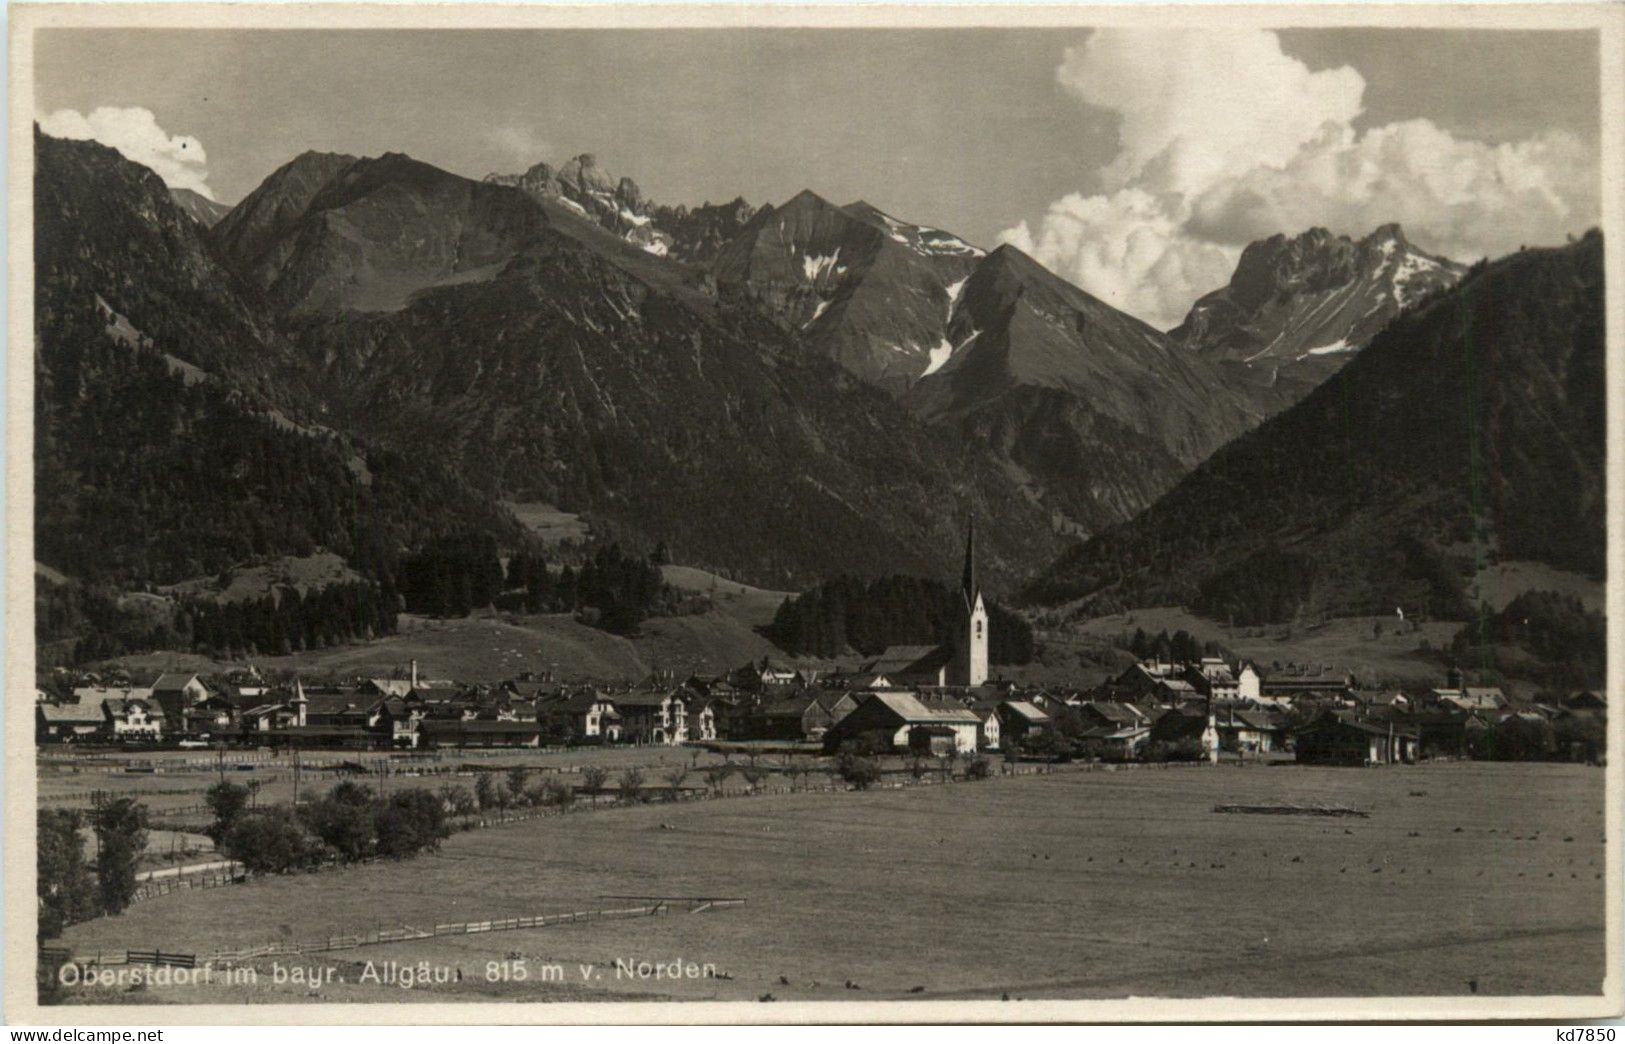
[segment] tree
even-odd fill
[[[209,788],[205,795],[205,801],[214,815],[214,823],[211,829],[211,835],[218,843],[235,818],[247,808],[250,794],[246,787],[227,781],[220,781]]]
[[[522,766],[516,766],[508,770],[506,782],[512,805],[523,805],[526,795],[527,769]]]
[[[80,833],[82,821],[79,811],[68,809],[50,809],[37,812],[37,845],[38,938],[41,942],[60,936],[65,926],[87,919],[94,912],[94,891]]]
[[[374,822],[378,854],[404,858],[410,857],[425,849],[435,849],[449,833],[444,807],[438,798],[426,788],[410,788],[391,795],[388,802],[375,813]]]
[[[498,801],[497,787],[490,773],[482,772],[476,775],[474,787],[475,800],[480,811],[484,811],[497,807]]]
[[[732,772],[734,767],[729,761],[721,765],[713,766],[705,770],[704,777],[709,787],[714,791],[720,790],[722,784]]]
[[[367,805],[337,798],[331,793],[300,812],[311,832],[345,861],[357,861],[371,854],[376,840],[372,811]]]
[[[543,805],[563,808],[573,804],[575,797],[574,787],[562,780],[548,779],[542,786],[541,801]]]
[[[595,807],[597,797],[608,779],[608,771],[601,766],[593,765],[583,769],[581,773],[584,787],[591,795],[592,803]]]
[[[624,770],[619,778],[620,792],[623,802],[634,803],[641,800],[645,778],[643,771],[635,766]]]
[[[234,819],[223,840],[223,846],[229,858],[241,863],[249,871],[259,873],[282,873],[305,866],[321,852],[320,843],[285,806],[245,812]]]
[[[477,804],[466,788],[453,784],[447,784],[438,789],[438,793],[444,806],[450,814],[461,815],[468,815],[478,810]]]
[[[371,805],[374,801],[374,792],[370,786],[347,780],[338,783],[330,789],[327,796],[334,801],[354,806],[363,807]]]
[[[679,794],[679,790],[689,773],[687,767],[679,766],[665,772],[664,777],[669,787],[668,800],[676,800]]]
[[[94,812],[94,824],[98,845],[97,876],[97,896],[102,911],[107,914],[118,914],[134,899],[136,866],[147,842],[146,807],[130,798],[121,798],[103,805]]]

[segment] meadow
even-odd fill
[[[1442,763],[1368,770],[1274,766],[1076,771],[937,786],[639,806],[457,833],[436,855],[151,899],[115,917],[72,926],[63,942],[76,951],[152,947],[198,953],[386,928],[607,908],[617,895],[741,896],[744,907],[471,936],[442,937],[283,960],[336,969],[323,985],[273,984],[268,961],[257,985],[77,991],[72,1000],[157,1002],[639,999],[806,1000],[1172,996],[1284,996],[1589,994],[1599,992],[1604,962],[1603,772],[1576,765]],[[416,990],[356,981],[364,962],[428,962],[461,971],[461,981]],[[1369,819],[1217,814],[1217,803],[1334,803],[1369,811]],[[616,978],[615,959],[714,964],[723,977],[673,980]],[[485,982],[485,962],[516,959],[569,970],[563,982]]]

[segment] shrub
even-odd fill
[[[643,771],[636,767],[631,767],[624,771],[619,778],[620,791],[623,801],[632,802],[642,801],[645,778]]]
[[[226,831],[223,846],[229,858],[241,863],[250,871],[258,873],[282,873],[308,864],[321,853],[320,843],[286,808],[276,807],[246,812],[238,816]]]
[[[337,784],[329,790],[327,796],[330,800],[347,805],[359,807],[366,807],[374,802],[374,791],[368,786],[350,781],[344,781]]]
[[[567,807],[573,804],[575,799],[575,790],[571,785],[561,780],[551,779],[544,782],[542,786],[542,803],[549,806],[560,807]]]
[[[527,771],[523,766],[516,766],[508,771],[506,781],[508,793],[512,804],[517,805],[523,804],[527,795],[526,791]]]
[[[377,811],[374,820],[378,854],[405,858],[424,850],[436,848],[450,832],[443,807],[434,794],[424,788],[413,788],[393,794],[386,805]]]
[[[331,792],[323,799],[300,811],[305,826],[343,861],[356,861],[372,853],[375,842],[375,834],[372,810],[366,805],[339,799]]]
[[[965,773],[966,780],[982,780],[988,778],[991,773],[991,764],[987,758],[978,756],[967,765]]]
[[[881,772],[879,764],[874,758],[843,751],[837,758],[836,769],[839,777],[860,790],[866,789],[881,778]]]

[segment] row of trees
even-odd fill
[[[393,634],[397,625],[398,599],[393,590],[364,580],[327,585],[304,593],[291,585],[278,588],[259,598],[224,601],[190,599],[175,613],[175,629],[181,646],[224,655],[280,655]]]
[[[566,564],[555,571],[540,550],[522,549],[513,554],[504,570],[496,542],[488,533],[469,533],[437,541],[400,560],[399,586],[407,611],[437,616],[463,616],[476,609],[499,605],[538,613],[580,611],[586,621],[614,633],[633,634],[646,617],[673,610],[679,599],[665,582],[655,556],[642,556],[625,551],[617,542],[597,548],[576,570]]]
[[[1234,661],[1234,655],[1217,641],[1198,639],[1182,628],[1171,635],[1166,628],[1153,637],[1142,628],[1137,628],[1131,635],[1126,632],[1113,637],[1112,644],[1133,654],[1137,660],[1156,659],[1163,662],[1195,662],[1206,656],[1218,656],[1230,661]]]
[[[893,644],[931,644],[956,646],[962,640],[963,598],[959,591],[934,580],[895,575],[872,579],[844,576],[829,580],[781,604],[767,635],[789,653],[798,655],[837,656],[849,648],[870,656]],[[1033,631],[1024,619],[996,604],[989,604],[989,660],[1001,664],[1029,663],[1033,654]]]
[[[1477,619],[1456,633],[1452,641],[1451,654],[1458,663],[1469,664],[1482,671],[1503,671],[1514,666],[1520,674],[1558,691],[1602,686],[1606,671],[1606,621],[1603,614],[1588,610],[1578,598],[1553,591],[1529,591],[1515,597],[1498,613],[1482,605]]]
[[[348,781],[339,783],[317,800],[300,806],[276,805],[260,808],[250,807],[250,790],[235,783],[221,782],[210,789],[205,797],[216,818],[209,831],[226,855],[254,873],[282,873],[311,867],[330,861],[351,862],[374,857],[408,858],[426,850],[434,850],[450,832],[447,801],[427,788],[406,788],[384,796],[366,786]]]

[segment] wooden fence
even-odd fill
[[[199,874],[184,875],[147,881],[138,885],[131,899],[132,904],[185,890],[216,888],[240,882],[247,878],[246,872],[241,870],[218,870]]]

